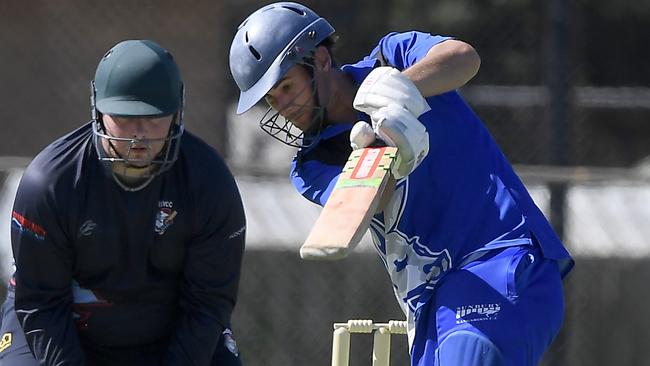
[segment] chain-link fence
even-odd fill
[[[650,72],[645,44],[650,37],[650,5],[645,2],[569,1],[383,0],[315,0],[304,2],[330,20],[341,36],[335,51],[339,63],[353,62],[367,54],[382,35],[390,31],[416,29],[455,36],[474,45],[482,57],[482,70],[461,92],[483,120],[527,184],[537,202],[560,230],[578,262],[566,283],[567,314],[564,329],[544,361],[546,365],[645,364],[648,358],[650,293],[644,283],[650,258],[647,223],[650,218],[650,169],[647,158],[650,154]],[[256,125],[263,112],[262,106],[243,116],[234,116],[232,104],[238,94],[228,71],[228,48],[238,23],[253,10],[270,1],[149,0],[133,1],[32,0],[27,2],[5,1],[0,4],[0,86],[3,135],[0,156],[32,157],[50,141],[89,120],[89,82],[99,59],[110,46],[124,39],[151,38],[169,49],[178,61],[187,89],[186,126],[226,155],[240,185],[249,220],[249,238],[239,300],[234,319],[234,329],[246,365],[327,365],[331,350],[332,323],[354,318],[371,318],[382,321],[402,317],[382,266],[365,241],[353,257],[338,263],[300,262],[296,251],[319,210],[299,198],[285,179],[293,152],[267,136]],[[10,199],[20,174],[10,169],[26,161],[2,158],[0,162],[0,215],[0,243],[7,254]],[[370,338],[353,336],[352,365],[369,364]],[[394,364],[407,364],[405,338],[394,337]]]

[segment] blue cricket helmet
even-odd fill
[[[237,114],[243,113],[252,107],[265,96],[268,92],[286,73],[292,66],[309,62],[317,45],[333,34],[335,30],[329,23],[306,6],[291,2],[278,2],[263,7],[254,12],[240,25],[231,45],[229,61],[231,72],[240,90],[240,96],[237,108]]]

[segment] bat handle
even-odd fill
[[[376,137],[375,141],[366,147],[386,147],[388,146],[386,142],[380,138],[378,137]]]

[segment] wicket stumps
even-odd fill
[[[407,334],[407,327],[405,321],[398,321],[392,320],[387,323],[375,323],[371,320],[350,320],[346,323],[334,323],[333,343],[332,354],[332,366],[349,366],[350,338],[350,333],[374,333],[372,360],[372,366],[389,366],[390,360],[390,350],[391,334]]]

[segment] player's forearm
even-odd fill
[[[219,338],[224,329],[223,326],[210,317],[206,317],[201,314],[186,314],[182,319],[176,330],[175,334],[167,352],[162,361],[162,366],[191,365],[208,365],[213,357]]]
[[[58,244],[53,238],[58,229],[51,225],[41,230],[44,234],[39,238],[21,231],[12,230],[12,241],[18,250],[15,256],[16,269],[15,276],[16,281],[14,302],[16,315],[23,329],[28,346],[42,365],[79,366],[84,365],[84,357],[73,318],[70,285],[72,280],[71,269],[71,256],[65,245]],[[17,196],[17,205],[24,203],[26,199]],[[30,214],[26,217],[36,217]]]
[[[84,357],[79,342],[75,327],[71,323],[72,316],[71,312],[58,308],[54,308],[46,310],[35,310],[24,306],[22,301],[16,303],[16,314],[23,328],[27,343],[36,358],[42,365],[51,366],[81,366],[85,365]]]
[[[204,291],[195,288],[185,294],[180,304],[181,313],[167,351],[162,363],[165,366],[188,365],[208,365],[213,356],[218,340],[226,326],[230,323],[230,319],[235,301],[235,295],[229,296],[211,291]]]
[[[179,319],[166,356],[165,355],[163,366],[189,365],[208,365],[213,356],[214,350],[225,327],[229,326],[232,312],[236,303],[245,238],[242,226],[244,222],[243,208],[239,204],[230,207],[229,221],[224,225],[224,230],[218,231],[211,236],[190,245],[186,257],[185,277],[181,291]]]
[[[456,40],[447,40],[436,45],[431,48],[425,57],[402,72],[413,81],[422,95],[426,97],[441,94],[459,88],[465,84],[476,75],[480,66],[480,57],[474,48],[470,45],[464,42]]]

